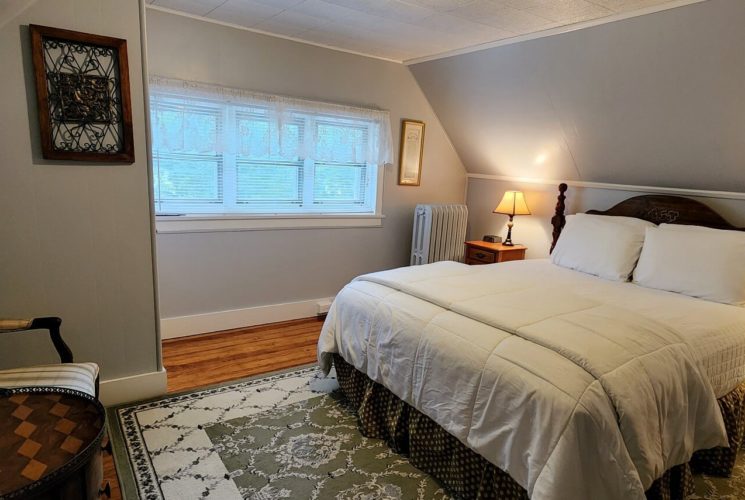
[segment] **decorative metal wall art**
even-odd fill
[[[43,158],[65,160],[132,163],[134,159],[133,137],[126,40],[42,26],[30,25],[32,52],[37,94]]]

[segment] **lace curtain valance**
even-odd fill
[[[382,165],[393,161],[390,119],[388,111],[364,108],[255,92],[247,90],[154,76],[150,80],[151,101],[153,105],[153,149],[161,151],[199,153],[233,153],[259,158],[288,160],[305,159],[321,162],[349,162]],[[237,122],[237,138],[221,133],[223,126],[220,116],[209,112],[210,103],[218,103],[230,107],[233,120]],[[191,100],[189,114],[179,113],[178,108],[185,99]],[[200,108],[200,103],[204,103],[205,112],[201,114],[193,111]],[[314,124],[308,128],[309,119]]]

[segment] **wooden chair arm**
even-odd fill
[[[0,331],[7,331],[26,330],[31,324],[33,320],[27,319],[0,319]]]
[[[53,344],[60,358],[61,363],[73,363],[73,357],[72,352],[62,338],[60,332],[61,319],[57,317],[41,317],[30,320],[16,319],[6,319],[0,320],[0,333],[21,332],[42,329],[48,330]]]

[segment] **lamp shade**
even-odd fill
[[[530,215],[531,213],[526,203],[524,194],[519,191],[506,191],[498,206],[494,209],[493,213],[503,214],[512,216],[517,215]]]

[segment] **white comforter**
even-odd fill
[[[318,345],[319,360],[325,370],[330,369],[332,353],[339,353],[345,360],[432,419],[472,449],[512,476],[535,499],[641,499],[653,481],[669,468],[688,461],[695,450],[728,444],[711,379],[719,381],[718,391],[729,390],[744,379],[745,309],[599,279],[555,266],[546,261],[525,261],[475,267],[449,262],[386,271],[357,278],[339,293],[324,325]],[[730,353],[726,371],[716,362],[725,350]]]

